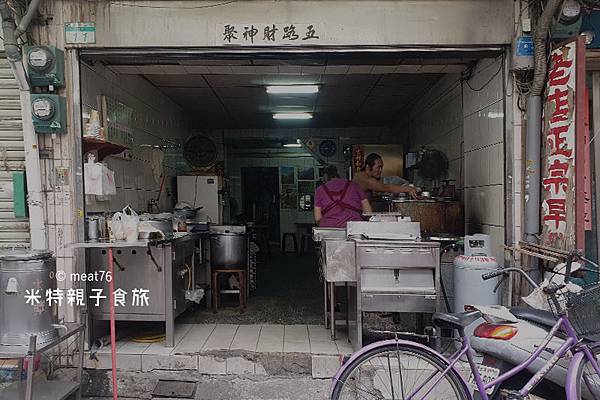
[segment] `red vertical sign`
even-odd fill
[[[578,248],[583,250],[585,243],[586,217],[586,196],[584,195],[589,167],[589,147],[586,143],[585,135],[585,45],[583,36],[562,44],[554,48],[551,53],[544,109],[542,168],[542,243],[554,247],[566,249]]]

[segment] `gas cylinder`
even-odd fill
[[[454,291],[455,295],[454,304],[454,312],[460,312],[464,311],[464,306],[473,304],[482,305],[495,305],[499,304],[499,294],[492,291],[500,278],[496,278],[485,281],[482,279],[481,275],[492,270],[498,269],[498,263],[495,257],[491,256],[491,241],[489,235],[482,234],[466,235],[464,241],[464,254],[457,256],[454,260]],[[478,323],[474,323],[465,331],[472,332]]]

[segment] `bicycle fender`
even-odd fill
[[[428,352],[446,364],[450,365],[450,361],[440,353],[422,344],[407,340],[399,340],[389,339],[391,340],[378,341],[367,346],[352,354],[352,356],[343,364],[334,377],[330,389],[329,398],[332,398],[334,389],[341,376],[356,359],[360,357],[365,353],[377,348],[392,345],[401,344],[410,347],[414,347]],[[459,376],[466,393],[470,394],[471,391],[463,375],[453,366],[452,370]]]
[[[575,353],[569,365],[565,384],[565,388],[567,399],[576,399],[577,393],[577,386],[578,384],[576,375],[580,365],[585,359],[586,355],[583,351],[580,351]]]

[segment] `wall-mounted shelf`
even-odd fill
[[[111,155],[118,154],[128,149],[128,147],[122,145],[101,140],[89,137],[82,137],[83,149],[83,153],[96,150],[98,151],[98,162],[102,161],[105,157]]]

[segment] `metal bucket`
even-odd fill
[[[213,269],[235,269],[247,267],[248,261],[248,238],[247,234],[230,232],[225,232],[221,233],[213,233],[210,237],[210,249],[211,265]]]
[[[37,346],[42,346],[58,337],[58,333],[56,328],[57,318],[56,305],[49,306],[46,300],[46,289],[56,289],[56,282],[54,278],[56,271],[56,263],[50,251],[33,251],[24,249],[0,252],[0,345],[29,346],[29,338],[32,334],[37,336]]]

